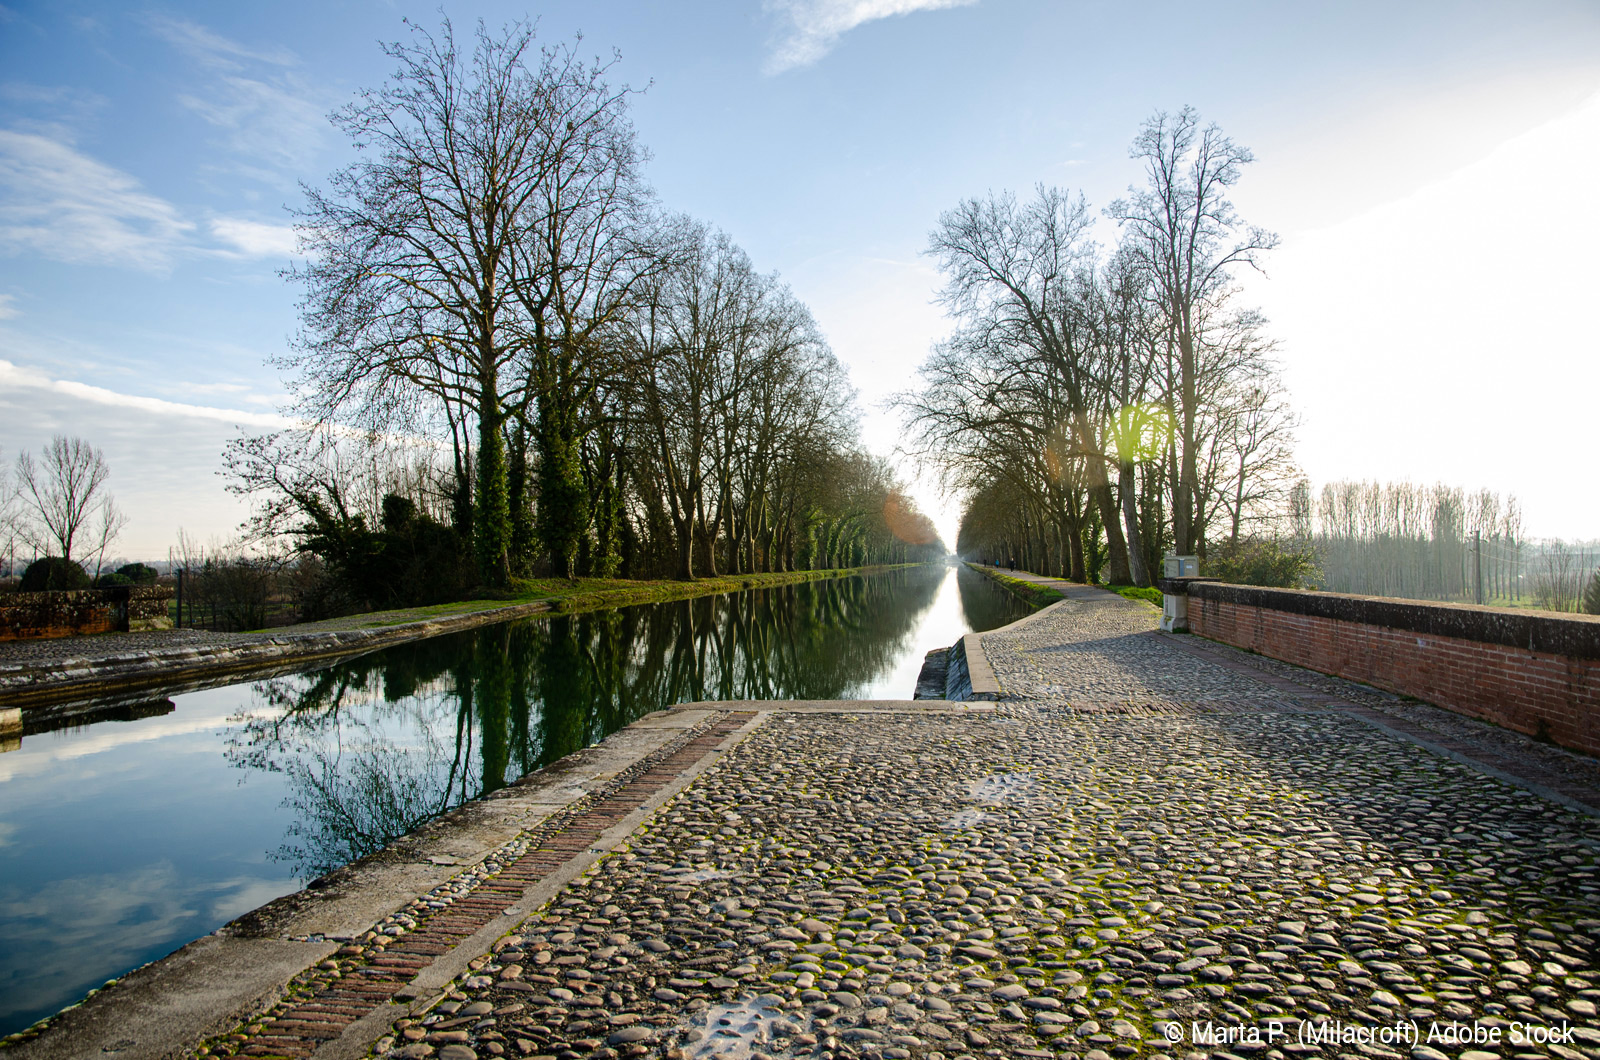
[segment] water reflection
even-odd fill
[[[0,1034],[10,1033],[78,998],[90,987],[162,955],[332,868],[373,852],[436,815],[594,742],[640,716],[672,702],[744,698],[902,698],[910,695],[923,651],[1019,617],[1026,609],[981,576],[930,568],[590,614],[525,620],[396,647],[291,676],[199,691],[151,693],[151,702],[26,728],[0,756]]]
[[[284,844],[272,855],[305,879],[373,852],[450,807],[488,792],[591,743],[662,705],[698,700],[859,698],[908,656],[905,646],[943,590],[957,589],[966,628],[985,628],[1017,616],[1016,602],[973,574],[954,579],[943,568],[920,568],[887,574],[584,614],[507,623],[372,654],[319,671],[257,683],[250,709],[236,716],[226,755],[239,768],[283,773],[293,820]],[[909,686],[890,695],[909,696]]]

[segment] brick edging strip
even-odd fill
[[[413,1000],[420,991],[409,988],[436,965],[449,965],[446,983],[480,953],[469,943],[487,931],[496,937],[510,927],[500,920],[533,911],[526,904],[552,880],[564,884],[603,855],[602,836],[634,818],[645,816],[756,727],[763,715],[755,711],[730,711],[683,740],[650,754],[607,786],[548,819],[533,831],[534,840],[521,856],[403,936],[391,947],[336,978],[329,973],[309,999],[282,1004],[276,1013],[248,1021],[244,1026],[261,1028],[254,1033],[237,1031],[196,1045],[208,1049],[208,1055],[300,1058],[333,1053],[345,1056],[363,1055],[371,1040],[358,1032],[359,1048],[351,1051],[350,1032],[377,1022],[380,1029],[399,1015],[388,1003]]]

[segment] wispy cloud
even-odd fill
[[[156,34],[207,66],[223,69],[239,69],[241,60],[260,62],[278,66],[293,66],[298,64],[298,58],[291,52],[284,49],[251,47],[227,38],[193,22],[164,15],[152,14],[146,17]]]
[[[290,425],[293,421],[280,415],[176,402],[140,395],[124,394],[101,387],[70,380],[55,379],[38,370],[0,360],[0,389],[10,388],[43,390],[99,405],[132,409],[169,416],[175,416],[217,421],[233,425],[279,429]]]
[[[224,145],[238,157],[257,159],[272,167],[303,176],[323,142],[327,131],[325,116],[332,102],[294,70],[300,60],[287,49],[247,46],[190,21],[155,15],[148,20],[155,33],[209,72],[193,90],[178,95],[179,102],[222,132]],[[257,167],[247,171],[257,177],[265,176]]]
[[[218,78],[206,95],[181,94],[178,101],[224,133],[226,145],[239,155],[257,158],[271,165],[302,173],[317,151],[325,135],[327,107],[295,78],[282,78],[270,81],[229,74]]]
[[[13,114],[20,117],[24,110],[45,116],[47,120],[77,124],[83,122],[104,109],[109,101],[105,97],[88,89],[76,86],[48,85],[22,81],[0,82],[0,99],[12,105]]]
[[[786,24],[775,45],[766,65],[768,73],[774,74],[809,65],[826,55],[842,35],[865,23],[893,16],[972,5],[979,0],[764,0],[764,8],[783,19]]]
[[[15,299],[15,295],[5,294],[0,294],[0,319],[9,319],[20,315],[20,310],[14,305]]]
[[[240,218],[219,217],[210,222],[211,233],[220,241],[232,247],[238,257],[287,257],[296,253],[296,234],[290,226],[268,224]]]
[[[121,265],[164,270],[194,227],[172,204],[144,190],[136,178],[79,152],[70,142],[31,132],[0,130],[0,250],[27,251],[68,263]]]

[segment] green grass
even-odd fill
[[[1058,590],[1004,574],[997,569],[973,564],[967,564],[974,569],[990,578],[1035,609],[1040,609],[1065,598]]]
[[[1153,587],[1121,586],[1104,586],[1109,590],[1130,600],[1147,602],[1157,607],[1163,607],[1163,594],[1160,589]]]
[[[551,612],[572,613],[785,585],[900,569],[916,564],[898,564],[842,569],[726,575],[689,581],[582,578],[516,579],[507,593],[454,602],[348,616],[292,626],[277,627],[269,632],[284,633],[324,630],[384,628],[424,620],[532,604],[546,604]]]

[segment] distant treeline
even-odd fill
[[[1298,483],[1291,497],[1289,538],[1314,555],[1316,570],[1307,581],[1325,590],[1378,596],[1537,607],[1557,611],[1591,610],[1600,614],[1600,545],[1526,537],[1518,499],[1487,490],[1469,491],[1442,485],[1343,481],[1326,484],[1314,499],[1308,484]]]

